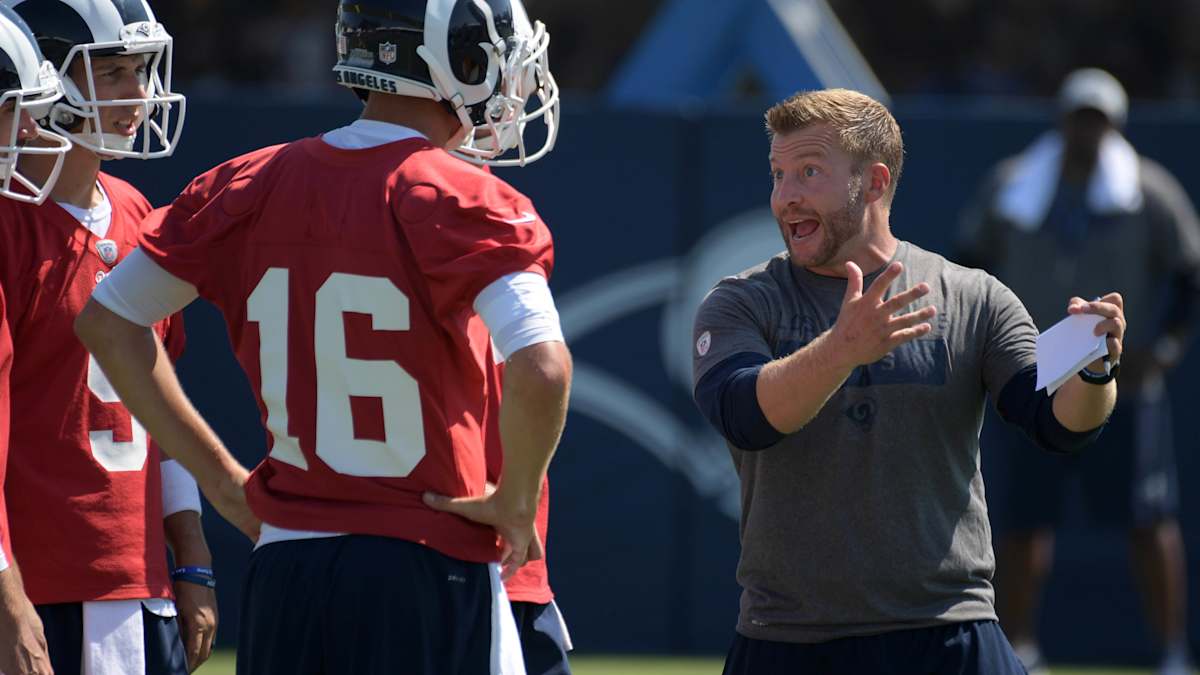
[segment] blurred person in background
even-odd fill
[[[993,170],[964,214],[958,240],[958,262],[990,271],[1019,296],[1043,331],[1061,318],[1060,295],[1095,296],[1110,288],[1120,288],[1128,306],[1138,307],[1120,369],[1123,396],[1096,448],[1080,456],[1057,456],[1040,452],[1015,435],[1003,456],[1012,464],[1010,531],[999,540],[998,616],[1029,671],[1045,672],[1035,626],[1040,595],[1053,558],[1054,530],[1062,511],[1064,486],[1069,475],[1079,474],[1090,515],[1102,523],[1127,530],[1134,570],[1144,596],[1146,613],[1163,650],[1160,672],[1166,675],[1187,672],[1184,547],[1176,516],[1179,504],[1169,402],[1163,378],[1180,361],[1195,318],[1200,264],[1200,221],[1183,188],[1161,165],[1140,156],[1120,131],[1127,116],[1127,96],[1121,84],[1107,71],[1083,68],[1068,75],[1059,94],[1061,117],[1058,129],[1046,132],[1018,156],[1004,160]]]

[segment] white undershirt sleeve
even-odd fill
[[[139,249],[135,249],[97,286],[92,295],[96,301],[111,311],[131,322],[148,327],[186,307],[199,294],[193,285],[167,272]]]
[[[163,518],[177,513],[190,510],[201,514],[202,510],[198,487],[196,482],[189,472],[175,460],[164,459],[160,464],[160,471],[162,487]]]
[[[474,302],[474,309],[481,317],[489,329],[498,359],[506,359],[521,349],[538,343],[564,340],[556,307],[545,277],[534,272],[519,272],[502,277],[481,291]]]

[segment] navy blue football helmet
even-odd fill
[[[445,101],[463,125],[451,149],[466,160],[495,166],[524,165],[543,157],[554,147],[559,117],[559,91],[548,65],[549,36],[542,22],[531,23],[520,0],[341,0],[336,30],[338,60],[334,70],[337,82],[355,90],[364,100],[368,91]],[[546,139],[539,149],[531,152],[525,147],[524,132],[529,122],[541,119],[546,126]]]

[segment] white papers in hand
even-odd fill
[[[1069,316],[1040,334],[1037,343],[1037,389],[1046,388],[1048,395],[1052,395],[1060,386],[1085,366],[1107,354],[1106,335],[1094,336],[1094,328],[1104,317],[1094,314],[1078,314]]]

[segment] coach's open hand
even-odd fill
[[[937,314],[936,308],[931,306],[904,314],[896,315],[930,291],[928,284],[923,282],[884,301],[885,292],[903,271],[903,263],[893,262],[875,280],[867,290],[863,293],[863,273],[856,263],[847,262],[845,266],[848,282],[844,300],[838,317],[830,335],[842,358],[849,360],[853,366],[866,365],[879,360],[898,346],[930,332],[931,326],[927,321]]]
[[[1095,300],[1090,302],[1078,297],[1071,298],[1067,307],[1068,314],[1097,314],[1105,318],[1096,325],[1093,333],[1098,336],[1107,334],[1108,357],[1111,363],[1119,362],[1123,348],[1123,339],[1126,327],[1122,296],[1115,291]],[[1102,360],[1089,365],[1089,369],[1099,372],[1104,370]]]

